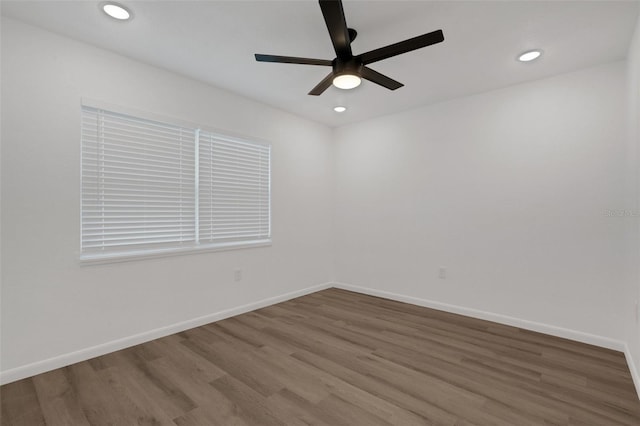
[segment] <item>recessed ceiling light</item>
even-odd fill
[[[116,3],[109,2],[102,4],[102,8],[105,13],[111,17],[118,20],[127,20],[131,18],[131,13],[123,6]]]
[[[542,53],[541,50],[532,50],[525,52],[518,56],[518,60],[522,62],[527,62],[532,61],[540,57]]]
[[[342,112],[346,111],[347,108],[343,106],[337,106],[333,108],[335,112],[341,113]]]
[[[337,76],[333,80],[333,85],[341,89],[353,89],[361,84],[361,79],[357,75],[349,74],[342,74]]]

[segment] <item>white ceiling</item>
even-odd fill
[[[435,102],[494,89],[625,58],[639,10],[639,1],[471,1],[377,1],[343,0],[347,23],[360,33],[351,48],[357,54],[441,28],[446,36],[443,43],[372,64],[372,68],[402,82],[406,86],[393,92],[366,81],[357,89],[346,91],[331,87],[320,97],[308,96],[307,92],[331,71],[329,67],[283,64],[257,63],[252,54],[259,53],[331,59],[335,56],[317,0],[283,1],[119,1],[133,10],[134,19],[128,22],[117,22],[107,17],[98,8],[99,1],[1,1],[3,14],[229,90],[327,125],[336,126],[396,112]],[[516,54],[532,48],[541,48],[545,53],[540,60],[526,64],[515,61]],[[337,114],[331,109],[338,104],[349,107],[346,113]]]

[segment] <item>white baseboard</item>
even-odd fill
[[[630,370],[631,376],[633,380],[638,397],[640,400],[640,376],[632,355],[627,344],[624,344],[624,352],[627,363]]]
[[[334,282],[333,287],[369,295],[411,304],[480,319],[529,330],[567,339],[624,352],[626,346],[624,342],[618,340],[569,329],[498,314],[450,304],[374,289],[344,283]]]
[[[167,326],[148,331],[91,347],[0,372],[0,384],[7,384],[25,378],[83,361],[112,352],[143,343],[210,323],[265,307],[332,287],[332,283],[324,283],[243,305]]]

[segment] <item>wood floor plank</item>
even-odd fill
[[[293,353],[297,348],[290,345],[285,341],[273,337],[260,331],[267,325],[257,328],[256,328],[254,323],[245,323],[236,318],[232,318],[221,324],[216,323],[226,334],[238,337],[242,336],[245,341],[251,342],[255,347],[268,346],[281,352],[287,354]]]
[[[248,386],[244,383],[228,375],[220,378],[212,382],[211,385],[235,403],[240,409],[239,416],[243,418],[247,423],[252,425],[281,426],[286,425],[286,421],[281,419],[281,416],[274,414],[274,407],[270,406],[265,397]]]
[[[154,424],[151,422],[147,422],[148,416],[133,402],[117,391],[98,376],[89,363],[83,362],[67,367],[69,382],[74,392],[78,397],[78,402],[90,424],[95,425],[111,425],[132,423],[137,424]],[[56,424],[54,419],[46,419],[47,424]]]
[[[382,399],[344,381],[340,378],[313,367],[292,357],[276,357],[276,353],[272,352],[269,359],[288,369],[295,380],[290,387],[287,382],[287,388],[277,394],[275,398],[287,396],[290,401],[294,397],[299,405],[315,405],[314,401],[320,402],[331,394],[340,397],[390,423],[406,426],[419,426],[425,424],[425,419],[413,413],[402,409]],[[273,351],[266,346],[263,351],[268,352]],[[309,396],[308,391],[316,392]],[[307,394],[305,397],[299,396]]]
[[[487,400],[486,406],[491,406],[493,402],[497,401],[501,404],[511,407],[512,411],[527,416],[539,417],[541,419],[548,419],[558,424],[568,423],[569,416],[561,410],[556,409],[548,404],[544,398],[536,394],[530,394],[522,388],[523,380],[517,379],[512,381],[494,377],[431,357],[426,356],[416,359],[416,354],[406,350],[390,348],[378,351],[374,354],[386,359],[392,360],[398,364],[413,368],[433,376],[448,380],[449,382],[467,390],[485,396]]]
[[[0,389],[1,411],[0,420],[4,426],[16,425],[45,425],[45,419],[38,398],[35,387],[31,379],[25,379],[4,386]]]
[[[277,377],[277,376],[261,365],[257,363],[255,357],[245,352],[239,352],[232,347],[220,342],[215,342],[206,346],[199,343],[187,342],[182,343],[209,360],[227,373],[257,392],[264,396],[268,396],[282,389],[284,386]]]
[[[214,413],[210,409],[202,407],[198,407],[184,415],[174,419],[174,423],[179,426],[201,426],[205,425],[210,426],[249,426],[245,421],[238,417],[231,418],[222,416],[220,413]]]
[[[318,403],[330,395],[330,391],[322,380],[318,380],[318,374],[307,366],[290,357],[284,357],[276,350],[264,346],[261,350],[255,352],[255,356],[261,360],[261,364],[277,375],[278,379],[283,385],[283,387],[314,404]]]
[[[424,425],[479,426],[489,425],[520,426],[553,425],[640,426],[640,404],[623,353],[517,328],[338,289],[329,289],[166,337],[2,386],[0,390],[2,426],[62,425],[295,426],[419,426]]]
[[[190,350],[179,342],[171,342],[164,339],[160,339],[151,343],[156,343],[162,350],[162,356],[158,359],[151,361],[151,364],[161,364],[163,371],[174,371],[180,374],[183,381],[191,380],[209,382],[218,378],[226,374],[226,372],[204,358]]]
[[[107,382],[114,391],[131,402],[140,413],[135,420],[137,425],[170,426],[174,425],[173,420],[167,413],[166,409],[166,405],[161,402],[145,387],[143,383],[138,381],[127,372],[116,368],[107,368],[97,372],[104,382]]]
[[[114,367],[123,373],[130,376],[143,386],[146,391],[162,404],[164,412],[171,418],[177,417],[191,410],[196,407],[195,403],[174,383],[167,379],[163,373],[162,369],[155,366],[150,362],[145,360],[136,353],[132,351],[125,350],[119,352]]]
[[[302,422],[303,425],[318,426],[335,426],[327,416],[325,410],[320,407],[297,395],[293,392],[285,388],[279,392],[267,398],[267,403],[279,412],[281,417],[284,417],[286,424],[297,422]]]
[[[72,424],[82,426],[90,424],[87,418],[79,404],[78,396],[69,382],[67,369],[58,369],[50,372],[38,375],[32,379],[37,392],[41,407],[45,418],[49,419],[48,422],[61,423],[71,420]]]
[[[189,364],[187,360],[186,364],[177,364],[171,357],[163,357],[152,362],[167,379],[173,383],[195,404],[195,408],[175,418],[174,422],[179,425],[199,425],[222,426],[234,425],[239,426],[247,426],[246,422],[238,416],[236,404],[212,386],[210,382],[226,375],[216,368],[216,373],[211,380],[211,374],[197,374]],[[175,344],[178,355],[189,352],[179,344]],[[186,359],[192,358],[189,354]]]
[[[373,426],[389,426],[389,423],[376,416],[367,410],[365,410],[337,396],[331,395],[319,404],[319,407],[330,415],[333,420],[333,424],[348,426],[359,423],[362,423]]]
[[[435,405],[405,393],[393,387],[380,382],[362,373],[350,369],[340,364],[340,363],[306,351],[302,351],[292,355],[294,357],[326,372],[340,378],[350,384],[380,398],[425,418],[429,424],[448,425],[456,425],[458,418],[456,415],[448,412]]]

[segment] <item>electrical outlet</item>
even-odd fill
[[[242,279],[242,269],[238,269],[240,268],[234,270],[234,281],[241,281]]]
[[[446,267],[441,267],[443,266],[439,267],[438,277],[441,279],[446,279],[447,274],[447,270]]]

